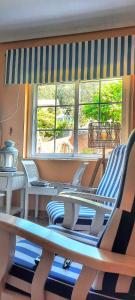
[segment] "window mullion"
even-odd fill
[[[75,104],[74,119],[74,153],[77,154],[78,152],[78,122],[79,106],[79,82],[76,82],[75,87]]]
[[[56,83],[55,92],[55,119],[54,130],[55,128],[54,133],[54,154],[56,151],[56,112],[57,98],[57,85]]]
[[[101,80],[99,80],[99,102],[98,106],[99,104],[98,115],[98,120],[100,123],[101,119]]]
[[[32,130],[32,137],[33,137],[36,136],[36,139],[34,139],[32,138],[32,154],[36,152],[37,139],[37,107],[38,91],[38,86],[36,85],[35,87],[34,85],[33,101],[33,107],[32,122],[33,123]]]

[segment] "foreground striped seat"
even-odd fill
[[[17,243],[16,247],[16,251],[14,259],[14,264],[10,272],[10,275],[6,287],[8,289],[30,297],[31,293],[31,285],[34,273],[36,267],[35,262],[36,257],[41,254],[41,248],[37,245],[33,244],[26,240],[22,240]],[[64,270],[62,266],[63,266],[64,258],[56,255],[54,261],[51,271],[45,284],[45,289],[50,292],[57,295],[64,297],[61,299],[71,299],[72,290],[79,275],[82,269],[82,265],[73,261],[68,269]],[[88,295],[87,300],[118,300],[134,300],[135,296],[133,295],[134,285],[135,278],[130,287],[126,287],[129,288],[129,293],[122,293],[122,286],[120,292],[114,291],[118,281],[118,275],[114,274],[106,273],[103,279],[100,275],[99,280],[103,290],[98,290],[92,287]],[[124,280],[121,278],[121,282]],[[131,296],[128,294],[131,293]]]
[[[30,242],[26,240],[20,240],[16,245],[16,250],[14,260],[14,264],[11,269],[9,278],[6,285],[7,288],[13,291],[16,291],[23,295],[30,296],[31,292],[31,284],[36,266],[35,260],[41,253],[42,249],[37,245]],[[61,267],[63,266],[64,258],[56,255],[54,261],[51,271],[49,274],[48,279],[45,285],[45,287],[47,290],[57,294],[57,295],[62,296],[68,295],[69,300],[70,299],[73,287],[79,275],[83,265],[73,262],[68,270],[65,270]]]
[[[117,199],[119,188],[121,175],[123,168],[123,163],[126,146],[127,145],[119,145],[118,147],[113,150],[109,159],[107,165],[105,172],[100,182],[96,192],[97,195],[113,198]],[[50,224],[62,224],[64,217],[64,204],[57,201],[53,201],[49,202],[46,208],[49,218]],[[79,215],[75,228],[77,230],[89,230],[89,226],[90,226],[95,215],[95,211],[86,207],[81,206],[80,209]],[[106,214],[104,220],[103,225],[105,225],[109,217],[110,216]]]
[[[135,257],[135,187],[134,183],[135,167],[135,130],[131,137],[126,152],[123,174],[121,180],[119,193],[117,201],[117,205],[108,224],[105,229],[103,234],[98,243],[97,247],[108,251],[112,254],[111,252],[122,254],[120,257],[126,260],[128,255],[131,257]],[[20,240],[16,246],[16,251],[14,259],[14,263],[11,269],[7,280],[6,287],[11,290],[15,290],[24,295],[30,296],[31,292],[31,283],[36,268],[35,259],[38,255],[41,255],[41,247],[26,240]],[[135,277],[100,271],[100,269],[98,269],[91,287],[88,293],[87,300],[135,300]],[[71,299],[72,290],[81,271],[82,265],[72,261],[70,268],[65,270],[62,267],[64,258],[55,254],[55,258],[44,287],[46,291],[51,292],[50,297],[46,298],[49,300],[56,299]],[[85,277],[82,277],[82,280],[80,288],[85,288]],[[51,297],[54,294],[63,297],[59,298]],[[91,273],[92,271],[89,267],[86,271]],[[61,237],[61,243],[62,241],[62,235]],[[82,298],[80,299],[84,300],[86,299]]]

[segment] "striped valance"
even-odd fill
[[[116,37],[73,43],[54,45],[50,45],[37,47],[27,48],[11,49],[6,52],[6,67],[5,82],[8,84],[31,83],[48,83],[81,80],[87,80],[112,77],[116,77],[133,74],[135,73],[134,40],[134,36],[124,36],[120,37]]]

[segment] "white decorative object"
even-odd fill
[[[1,150],[0,148],[0,171],[7,171],[12,172],[17,170],[18,155],[18,151],[14,146],[15,143],[13,141],[9,140],[5,141],[5,148],[4,146]]]

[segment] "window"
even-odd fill
[[[93,150],[88,148],[88,125],[90,121],[102,121],[100,122],[113,121],[122,122],[122,79],[111,79],[106,80],[99,80],[83,82],[50,84],[42,85],[35,85],[34,92],[34,103],[32,145],[32,155],[39,155],[44,154],[54,156],[73,156],[93,153]]]

